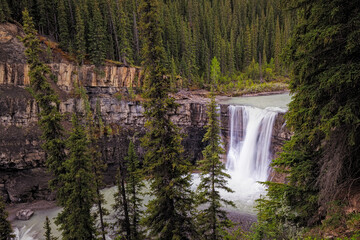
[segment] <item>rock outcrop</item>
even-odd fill
[[[30,209],[23,209],[19,211],[16,214],[16,218],[19,220],[25,220],[23,221],[29,220],[33,215],[34,213],[35,212]]]

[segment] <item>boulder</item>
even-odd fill
[[[20,220],[29,220],[32,216],[34,213],[35,212],[30,209],[22,209],[20,210],[16,213],[16,216],[19,221]]]

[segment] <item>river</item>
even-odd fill
[[[269,150],[270,149],[272,128],[276,117],[279,112],[283,112],[287,110],[287,106],[291,99],[288,93],[274,95],[247,97],[238,97],[222,99],[219,103],[229,105],[230,121],[230,139],[226,165],[227,170],[231,177],[228,183],[229,187],[234,190],[234,193],[221,192],[222,196],[227,199],[235,202],[236,208],[227,208],[228,211],[246,214],[255,215],[256,213],[253,207],[256,199],[265,194],[266,188],[258,181],[267,181],[270,171],[269,165],[272,157]],[[12,222],[18,240],[25,240],[42,239],[44,233],[43,226],[46,215],[52,220],[62,209],[55,207],[36,211],[33,217],[27,221],[22,221],[16,220]],[[115,187],[111,187],[103,190],[107,204],[107,208],[110,210],[113,203],[113,195],[115,191]],[[193,188],[194,190],[199,182],[198,174],[193,174]],[[55,227],[53,220],[51,226],[55,236],[60,236]],[[107,220],[110,221],[114,218],[110,215]],[[145,201],[148,201],[148,196]]]

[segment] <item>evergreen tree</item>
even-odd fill
[[[89,145],[84,128],[79,121],[75,113],[72,118],[72,124],[73,128],[71,133],[67,142],[67,146],[69,150],[69,156],[65,163],[66,173],[62,176],[65,182],[65,186],[63,188],[63,192],[67,195],[63,205],[63,209],[56,218],[55,222],[59,227],[62,232],[62,239],[66,240],[83,239],[96,239],[95,219],[91,212],[91,210],[96,198],[96,194],[93,182],[95,177],[92,170],[93,165],[88,147]]]
[[[91,110],[90,103],[84,87],[78,85],[78,89],[80,97],[83,100],[85,113],[85,117],[86,135],[89,142],[89,152],[91,157],[92,163],[92,169],[94,177],[94,187],[96,192],[96,196],[95,201],[97,206],[96,213],[98,216],[100,224],[100,229],[99,233],[103,240],[105,240],[105,236],[107,232],[106,229],[108,226],[106,222],[104,221],[104,217],[109,214],[107,209],[103,207],[106,202],[103,195],[100,191],[104,186],[103,179],[103,174],[106,168],[106,165],[101,158],[101,154],[99,150],[98,142],[99,138],[103,137],[103,127],[101,115],[100,111],[98,111],[97,120],[95,121],[93,114]]]
[[[132,141],[130,141],[128,150],[128,154],[124,161],[127,163],[127,179],[126,190],[128,198],[129,212],[129,216],[131,232],[130,239],[135,240],[143,239],[143,232],[141,231],[140,220],[142,216],[142,210],[140,209],[142,205],[142,200],[141,198],[142,194],[142,190],[144,187],[144,177],[142,172],[139,167],[139,161],[135,151],[134,145]]]
[[[139,161],[135,151],[133,142],[130,140],[128,151],[128,153],[120,167],[119,172],[117,184],[118,191],[114,194],[115,200],[115,204],[113,208],[116,212],[117,221],[115,225],[119,228],[118,235],[119,233],[120,237],[125,235],[126,239],[133,240],[138,240],[144,238],[143,232],[140,227],[140,220],[143,213],[141,209],[142,201],[141,197],[144,186],[143,180],[144,180],[143,174],[139,167]]]
[[[275,29],[276,29],[275,36],[275,59],[274,57],[275,63],[275,70],[279,72],[281,72],[280,54],[281,54],[282,49],[281,36],[281,32],[279,20],[279,17],[278,17],[276,22]]]
[[[145,222],[150,228],[150,235],[158,239],[189,239],[194,238],[195,230],[192,217],[193,205],[193,197],[190,188],[190,182],[191,178],[189,164],[182,156],[183,149],[181,145],[181,139],[178,128],[171,122],[169,114],[177,108],[173,98],[168,98],[169,80],[165,75],[165,70],[163,65],[165,58],[165,54],[162,43],[162,32],[159,21],[159,14],[160,8],[158,0],[143,0],[141,6],[141,11],[142,17],[141,26],[143,41],[143,56],[145,69],[146,81],[145,85],[147,89],[145,96],[148,100],[145,104],[145,115],[147,119],[146,126],[148,130],[142,141],[143,145],[146,149],[145,160],[146,169],[149,176],[150,186],[151,191],[154,197],[148,204],[146,213]]]
[[[51,87],[48,78],[49,80],[50,68],[39,60],[40,51],[40,44],[32,19],[29,15],[29,13],[26,9],[23,13],[23,20],[25,36],[22,40],[26,49],[25,53],[29,66],[30,86],[30,90],[41,110],[39,116],[39,122],[42,132],[42,138],[44,142],[42,147],[46,153],[46,164],[50,171],[53,173],[54,177],[50,184],[53,188],[57,190],[57,201],[61,206],[63,203],[63,196],[61,187],[63,186],[63,182],[60,176],[65,172],[63,164],[66,157],[64,149],[66,148],[63,139],[63,129],[61,124],[62,116],[59,111],[60,102],[58,97]]]
[[[6,0],[0,0],[0,23],[2,23],[9,19],[11,14],[11,13],[10,9]]]
[[[117,229],[116,233],[119,235],[120,239],[123,237],[126,239],[131,239],[131,227],[129,213],[129,207],[128,198],[126,190],[126,167],[125,162],[120,160],[119,162],[119,166],[118,173],[116,179],[117,191],[114,195],[115,203],[113,206],[113,208],[115,212],[116,221],[114,225]]]
[[[79,5],[77,8],[76,6],[76,12],[75,16],[76,20],[76,36],[75,40],[76,44],[76,56],[79,63],[82,64],[84,63],[86,52],[85,30],[85,26],[83,18],[81,14],[81,9]]]
[[[5,210],[5,207],[2,198],[0,194],[0,240],[10,240],[14,237],[12,234],[12,230],[10,222],[7,220],[8,214]]]
[[[211,71],[211,75],[212,85],[218,86],[219,82],[220,74],[221,74],[220,65],[216,57],[214,57],[211,62],[211,68],[210,66]]]
[[[51,230],[50,221],[48,217],[46,215],[46,219],[44,224],[45,234],[44,233],[45,240],[56,240],[57,238],[53,236]]]
[[[93,0],[91,1],[90,1],[92,12],[91,10],[92,18],[90,19],[89,26],[89,32],[88,36],[89,40],[89,52],[90,58],[92,62],[95,66],[99,66],[103,64],[105,59],[106,51],[105,53],[106,47],[106,37],[103,17],[102,17],[98,2],[97,0]]]
[[[58,5],[58,17],[60,33],[59,37],[60,39],[60,47],[67,51],[70,49],[71,43],[71,38],[68,23],[68,18],[66,13],[65,0],[59,0]]]
[[[219,190],[224,190],[227,192],[234,192],[227,186],[227,178],[231,178],[225,171],[225,166],[223,162],[221,162],[221,155],[225,153],[221,145],[219,115],[217,112],[217,107],[214,95],[212,94],[210,103],[207,110],[208,118],[207,131],[203,139],[208,144],[203,152],[204,159],[199,162],[199,169],[201,172],[201,180],[197,190],[198,192],[198,205],[205,204],[205,209],[200,211],[198,218],[198,220],[200,227],[201,236],[205,239],[223,239],[222,233],[230,226],[230,222],[226,215],[226,211],[222,209],[223,204],[234,206],[233,202],[221,198]]]
[[[287,60],[292,63],[293,78],[290,85],[293,96],[286,118],[288,126],[293,130],[294,134],[289,142],[284,146],[284,151],[274,163],[278,171],[287,172],[289,181],[285,184],[269,183],[268,195],[269,199],[261,202],[265,208],[259,215],[259,222],[265,225],[269,230],[266,237],[271,238],[278,236],[277,226],[287,223],[282,226],[307,226],[319,223],[326,213],[328,202],[336,199],[345,201],[345,196],[339,193],[344,189],[349,189],[359,183],[360,175],[359,171],[360,165],[359,157],[360,133],[359,123],[360,119],[359,103],[360,99],[359,91],[360,87],[360,47],[359,42],[360,26],[359,17],[360,5],[355,1],[302,1],[284,1],[287,7],[297,9],[300,17],[299,24],[296,28],[287,48]],[[333,11],[333,15],[329,17],[329,11]]]

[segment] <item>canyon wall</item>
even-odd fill
[[[28,68],[24,54],[24,47],[17,36],[23,36],[22,30],[17,26],[12,24],[0,24],[0,193],[7,202],[22,202],[37,199],[54,199],[54,194],[49,190],[47,182],[52,177],[46,170],[45,165],[46,157],[41,148],[41,132],[37,123],[39,110],[35,101],[26,89],[29,84]],[[102,67],[96,68],[92,65],[79,66],[70,61],[59,52],[52,50],[51,56],[43,55],[43,60],[48,63],[52,71],[51,81],[54,81],[55,89],[61,100],[60,110],[64,115],[64,125],[66,130],[71,129],[69,120],[73,112],[83,112],[83,102],[75,97],[74,90],[75,83],[84,86],[88,94],[92,110],[98,105],[105,124],[111,129],[113,133],[100,140],[100,150],[108,166],[105,175],[106,184],[113,184],[119,161],[126,155],[129,138],[134,138],[138,153],[142,156],[144,152],[140,144],[140,138],[145,133],[144,125],[145,121],[141,101],[131,100],[128,88],[136,90],[142,83],[141,69],[109,63]],[[207,121],[206,106],[208,100],[203,96],[207,94],[190,94],[186,92],[181,92],[174,95],[179,105],[177,111],[171,114],[171,119],[181,130],[184,135],[183,143],[185,150],[184,157],[193,163],[202,156],[201,152],[205,146],[202,140],[205,131],[204,127]],[[284,119],[279,116],[273,135],[274,142],[273,150],[277,151],[285,138],[283,126]],[[222,105],[221,110],[222,133],[226,144],[229,130],[227,105]]]

